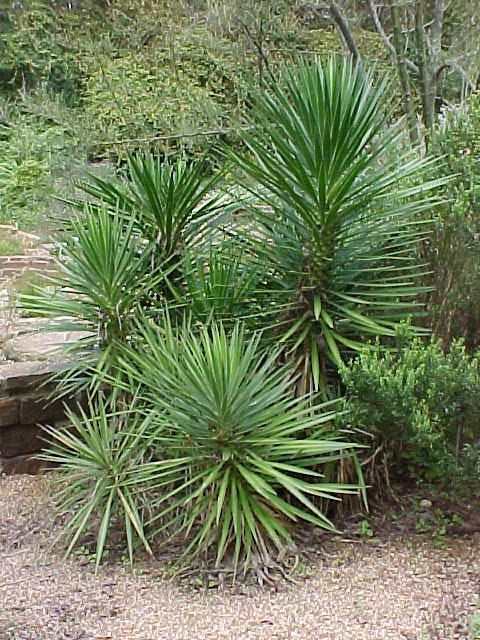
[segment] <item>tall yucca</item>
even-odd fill
[[[439,183],[419,183],[418,179],[430,163],[408,148],[402,150],[403,128],[390,126],[392,111],[388,107],[391,85],[387,79],[374,86],[371,73],[356,68],[347,60],[331,60],[327,63],[309,62],[286,74],[281,82],[259,99],[254,116],[256,129],[245,138],[246,153],[230,150],[230,157],[242,170],[244,186],[259,199],[261,206],[252,208],[254,232],[251,244],[258,260],[264,260],[271,290],[271,306],[277,317],[275,324],[283,326],[283,340],[291,343],[293,351],[300,351],[305,374],[302,379],[303,391],[311,384],[316,388],[325,381],[328,361],[338,367],[345,353],[361,350],[371,336],[393,336],[397,323],[417,312],[424,289],[419,281],[425,267],[415,261],[415,247],[427,229],[423,213],[432,207],[435,199],[422,195]]]

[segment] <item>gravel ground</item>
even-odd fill
[[[277,591],[248,588],[243,594],[216,590],[198,592],[161,578],[156,566],[146,566],[135,576],[118,561],[107,561],[96,577],[90,563],[77,557],[64,561],[47,546],[54,530],[49,517],[48,477],[15,476],[0,478],[0,640],[74,639],[79,640],[164,640],[242,639],[301,640],[444,640],[469,637],[467,620],[474,611],[480,596],[480,537],[478,533],[447,540],[446,548],[438,549],[423,537],[413,543],[385,538],[361,543],[339,541],[328,545],[328,554],[319,546],[310,577],[296,584],[283,584]]]

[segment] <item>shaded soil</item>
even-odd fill
[[[314,640],[444,640],[470,637],[470,619],[480,603],[480,534],[463,526],[466,521],[475,521],[476,505],[463,504],[467,517],[460,522],[445,511],[442,520],[435,502],[425,509],[414,496],[397,508],[398,513],[380,509],[362,526],[362,516],[346,518],[344,534],[333,539],[312,530],[304,539],[308,577],[300,578],[297,584],[282,581],[275,590],[246,585],[235,592],[225,589],[199,589],[166,579],[162,563],[139,562],[135,573],[123,565],[120,558],[107,559],[96,577],[89,556],[75,556],[64,562],[57,551],[49,548],[58,524],[54,524],[49,497],[50,477],[15,476],[0,478],[0,640],[68,640],[148,640],[152,639],[193,640],[241,639]]]

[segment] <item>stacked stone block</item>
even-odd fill
[[[41,467],[40,463],[34,456],[46,445],[42,439],[45,435],[40,425],[59,425],[65,422],[65,399],[51,401],[52,384],[48,382],[51,375],[66,367],[66,364],[33,362],[19,362],[0,366],[0,472],[8,474],[19,473],[37,473]],[[75,402],[71,399],[66,403],[71,405]]]

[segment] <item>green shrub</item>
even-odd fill
[[[51,2],[40,0],[24,0],[16,9],[12,8],[6,12],[7,19],[4,23],[2,48],[0,50],[0,91],[8,94],[21,87],[28,89],[39,86],[43,86],[54,92],[63,93],[66,100],[75,101],[81,74],[75,54],[75,50],[69,38],[75,28],[82,29],[82,20],[72,16],[67,7],[54,7]]]
[[[188,133],[202,127],[217,127],[221,120],[221,110],[207,89],[184,78],[184,73],[179,70],[180,77],[175,77],[175,71],[158,60],[150,62],[150,53],[146,54],[144,59],[133,53],[121,58],[105,61],[104,65],[91,75],[86,84],[83,100],[87,116],[95,129],[95,135],[101,145],[103,141],[118,141],[121,146],[123,139],[153,137],[157,135],[181,132]]]
[[[161,263],[171,263],[178,259],[184,249],[196,245],[201,231],[207,233],[214,218],[226,208],[226,203],[220,196],[216,189],[221,176],[220,172],[207,176],[203,162],[188,162],[180,158],[173,160],[168,159],[163,160],[150,154],[139,154],[135,156],[127,155],[127,170],[123,183],[118,180],[106,180],[90,174],[91,182],[82,182],[78,185],[80,189],[100,203],[100,209],[107,206],[111,213],[125,216],[133,225],[137,233],[154,247],[156,260]],[[78,209],[83,210],[85,201],[67,201]],[[93,202],[88,205],[92,209],[97,206]]]
[[[206,255],[199,252],[194,257],[187,252],[183,263],[185,285],[177,294],[177,300],[181,305],[185,304],[194,318],[206,323],[212,318],[222,321],[225,325],[230,321],[234,321],[247,315],[252,321],[252,316],[261,311],[259,297],[261,282],[264,272],[260,266],[253,263],[244,255],[223,245],[221,252],[217,247],[210,249]],[[255,321],[248,323],[255,326]]]
[[[17,161],[9,161],[5,159],[0,165],[0,188],[3,200],[0,206],[0,219],[2,223],[13,223],[24,228],[28,228],[37,222],[35,212],[29,208],[34,208],[39,197],[45,191],[50,179],[50,168],[47,161],[32,159]]]
[[[433,175],[437,177],[450,176],[450,180],[441,190],[446,202],[436,209],[433,232],[425,242],[426,256],[432,270],[430,281],[434,288],[429,304],[431,326],[436,335],[444,340],[447,346],[452,339],[464,336],[468,350],[472,352],[480,346],[480,153],[479,133],[480,129],[480,94],[470,95],[466,104],[458,113],[452,112],[447,113],[444,122],[435,128],[428,150],[440,158]]]
[[[393,458],[393,470],[402,475],[407,469],[411,476],[433,480],[445,480],[464,442],[475,443],[480,436],[480,372],[478,359],[467,354],[463,340],[453,341],[448,352],[444,354],[441,341],[433,339],[426,345],[419,339],[401,341],[396,351],[385,351],[377,344],[358,356],[356,360],[341,368],[341,376],[346,392],[348,415],[344,420],[344,426],[365,432],[373,438],[373,447],[382,446]]]
[[[6,224],[16,224],[21,227],[30,227],[35,223],[36,209],[51,184],[52,167],[49,158],[49,146],[59,134],[58,129],[52,134],[52,127],[40,127],[29,118],[14,113],[4,104],[5,117],[0,125],[0,192],[2,196],[0,202],[0,222]]]
[[[145,495],[137,491],[132,480],[132,473],[142,464],[148,448],[147,436],[153,416],[142,417],[131,403],[128,411],[115,390],[106,402],[100,395],[94,401],[90,396],[87,409],[79,408],[79,412],[68,411],[68,416],[74,430],[67,430],[45,427],[50,446],[40,457],[46,462],[57,466],[59,489],[55,494],[56,503],[60,511],[67,516],[61,535],[68,543],[66,556],[72,551],[84,532],[93,530],[96,538],[96,570],[102,559],[105,545],[109,540],[113,522],[120,523],[125,535],[127,551],[132,562],[135,543],[138,539],[151,555],[151,550],[144,533],[143,512],[146,506]]]
[[[355,486],[330,482],[315,470],[318,465],[351,457],[351,445],[337,440],[331,424],[335,414],[335,403],[312,406],[309,397],[292,399],[292,381],[288,375],[289,365],[278,367],[278,349],[265,352],[258,334],[248,339],[238,324],[228,336],[222,325],[214,324],[197,332],[187,324],[175,332],[168,320],[163,326],[139,325],[139,342],[133,347],[125,349],[122,367],[140,387],[139,394],[159,416],[164,428],[152,441],[161,451],[162,462],[154,463],[140,471],[147,487],[171,481],[175,490],[163,493],[151,502],[158,533],[169,529],[173,535],[193,529],[194,533],[185,550],[184,557],[191,558],[213,544],[219,565],[230,541],[234,542],[235,567],[243,549],[247,565],[254,550],[264,562],[269,560],[271,543],[280,551],[291,538],[293,522],[302,519],[331,530],[333,525],[315,502],[315,498],[338,499],[339,494],[359,491]]]
[[[14,224],[23,229],[43,230],[50,224],[49,219],[56,209],[53,196],[62,193],[70,194],[72,190],[70,182],[72,176],[79,173],[83,176],[86,155],[84,146],[85,134],[80,145],[79,124],[62,102],[56,99],[50,98],[42,91],[30,94],[20,103],[15,104],[0,98],[0,223]]]
[[[69,346],[65,355],[72,359],[72,366],[65,375],[61,374],[59,386],[96,388],[115,365],[119,345],[129,338],[132,318],[142,302],[149,298],[162,276],[152,264],[152,245],[142,241],[135,232],[133,221],[127,222],[120,216],[115,216],[105,208],[94,207],[69,220],[62,234],[61,257],[55,259],[59,275],[44,278],[46,286],[33,286],[33,293],[24,293],[21,297],[22,310],[29,315],[41,315],[55,319],[52,325],[56,330],[78,332],[79,339]]]

